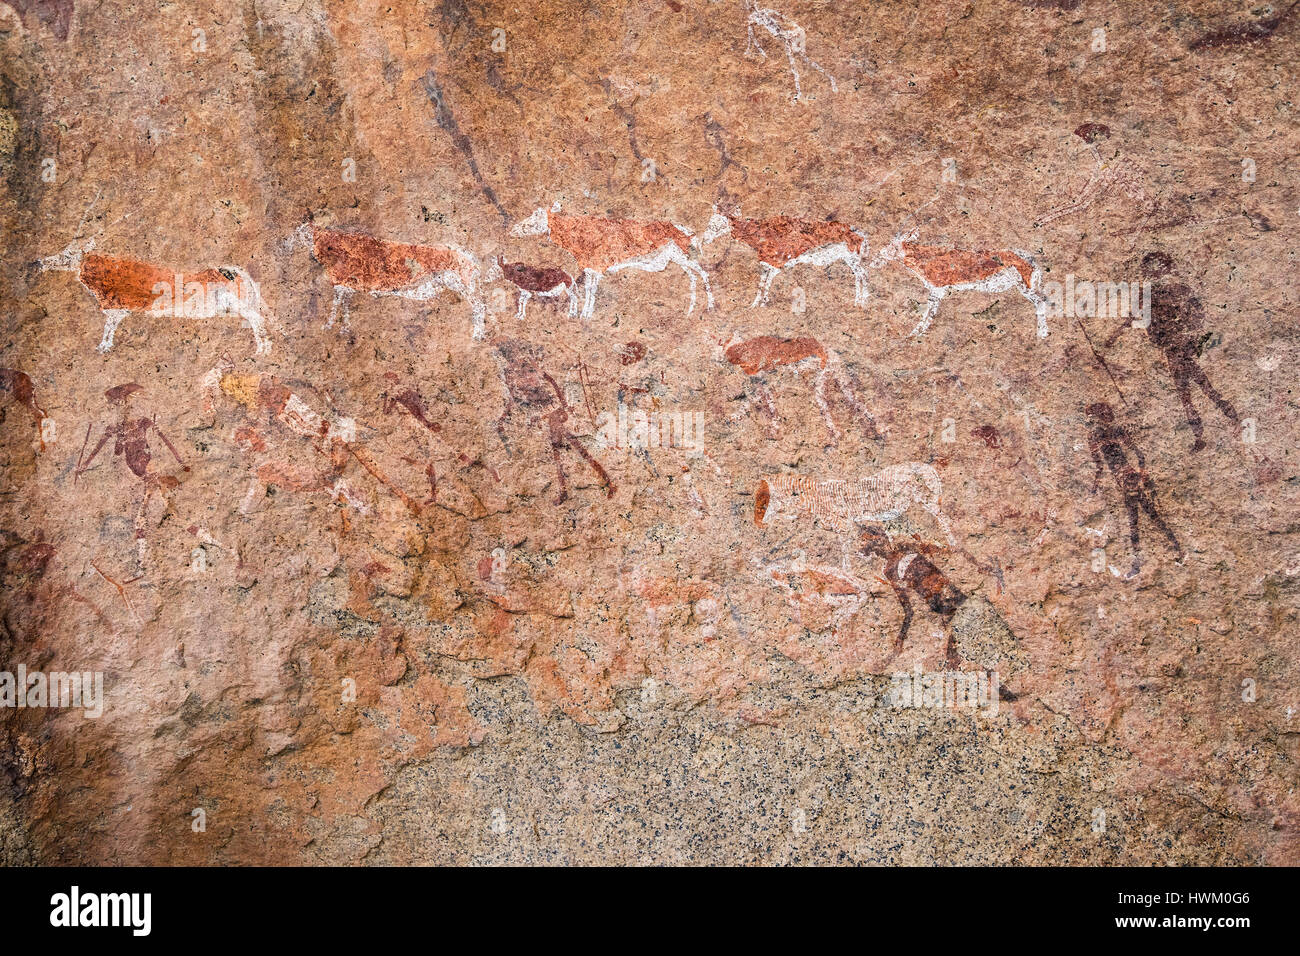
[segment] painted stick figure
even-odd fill
[[[1142,259],[1142,273],[1152,282],[1149,321],[1144,327],[1149,341],[1163,352],[1195,439],[1191,451],[1200,451],[1206,447],[1201,419],[1192,402],[1191,386],[1196,385],[1234,426],[1240,427],[1241,421],[1235,407],[1214,388],[1198,361],[1204,337],[1198,335],[1204,315],[1201,302],[1185,284],[1166,279],[1172,268],[1172,258],[1163,252],[1148,252]],[[1126,329],[1143,325],[1126,319],[1107,340],[1106,347],[1110,347]]]
[[[215,368],[202,379],[206,407],[210,407],[217,393],[224,393],[246,408],[251,417],[261,416],[293,434],[308,439],[316,452],[328,460],[329,464],[325,472],[294,466],[281,459],[266,460],[259,467],[240,508],[240,513],[249,513],[260,490],[265,496],[267,485],[277,485],[297,491],[321,491],[365,514],[371,511],[342,476],[349,458],[353,458],[382,485],[390,491],[415,515],[421,515],[420,506],[387,477],[357,438],[357,423],[353,419],[320,412],[275,375],[223,373]],[[236,427],[235,438],[246,451],[260,453],[267,449],[268,443],[254,425]]]
[[[795,89],[793,100],[798,101],[802,96],[800,76],[796,61],[801,60],[826,78],[833,92],[837,92],[836,79],[806,54],[806,33],[799,24],[774,9],[759,7],[755,0],[744,0],[747,13],[747,34],[748,40],[745,55],[752,58],[756,56],[765,59],[767,55],[757,40],[755,27],[765,31],[784,46]]]
[[[111,437],[115,440],[113,454],[122,456],[131,472],[143,483],[144,491],[135,518],[135,536],[139,569],[143,572],[146,561],[146,512],[149,500],[155,490],[166,498],[166,493],[180,485],[174,476],[158,474],[151,469],[152,456],[148,442],[148,432],[153,429],[185,472],[189,471],[174,446],[152,418],[131,418],[129,404],[131,396],[143,387],[133,382],[111,387],[104,393],[111,403],[120,408],[120,419],[116,425],[105,426],[105,432],[89,456],[83,461],[79,460],[75,470],[75,478],[87,470]]]
[[[393,391],[386,390],[382,396],[384,415],[396,413],[415,422],[431,436],[439,435],[443,429],[441,423],[433,420],[424,399],[416,388],[410,387],[398,389],[400,378],[395,372],[385,372],[383,378],[393,386]],[[430,486],[429,504],[437,504],[439,476],[434,461],[425,461],[425,474]],[[484,463],[481,457],[472,458],[463,452],[456,451],[456,459],[468,468],[482,468],[496,480],[500,480],[496,470]],[[471,490],[471,494],[481,507],[482,503],[477,494]],[[414,459],[404,458],[409,463],[419,465]]]
[[[505,405],[496,427],[503,444],[509,452],[504,426],[517,406],[526,414],[529,427],[545,422],[561,489],[554,502],[557,506],[568,499],[568,484],[560,452],[569,447],[583,458],[604,482],[608,496],[612,498],[616,489],[603,467],[567,428],[570,409],[560,386],[540,365],[542,356],[540,347],[518,340],[502,340],[497,345],[497,351],[502,361],[502,377],[506,390]]]
[[[1125,579],[1131,579],[1139,572],[1141,565],[1139,545],[1139,512],[1144,511],[1169,541],[1178,556],[1180,564],[1185,558],[1182,546],[1159,512],[1155,502],[1156,488],[1146,471],[1144,456],[1124,427],[1115,422],[1113,409],[1106,403],[1093,403],[1085,410],[1091,421],[1088,436],[1089,450],[1096,468],[1092,490],[1095,494],[1105,467],[1109,469],[1117,487],[1123,497],[1129,520],[1133,565]],[[1137,461],[1137,468],[1130,463],[1126,450],[1132,452]]]

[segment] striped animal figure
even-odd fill
[[[933,516],[942,529],[950,545],[956,548],[957,542],[947,518],[941,510],[942,485],[938,472],[931,466],[917,461],[887,467],[869,476],[853,481],[837,479],[821,479],[800,475],[782,475],[760,480],[755,497],[755,523],[760,527],[773,517],[788,520],[808,518],[842,535],[850,534],[859,523],[891,520],[899,517],[916,505]]]

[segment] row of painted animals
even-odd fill
[[[627,270],[658,272],[677,264],[690,281],[688,315],[696,308],[698,284],[703,283],[708,310],[715,306],[708,273],[697,261],[703,247],[728,235],[757,253],[761,274],[754,307],[768,303],[774,279],[791,266],[845,264],[855,277],[854,304],[865,308],[868,299],[867,270],[896,263],[920,280],[928,295],[924,313],[911,334],[920,335],[929,327],[944,297],[954,291],[1018,291],[1035,306],[1038,336],[1047,336],[1047,300],[1040,292],[1041,272],[1027,253],[1016,251],[973,251],[917,244],[915,231],[897,235],[870,261],[868,239],[859,231],[840,223],[782,216],[755,220],[714,214],[702,236],[672,222],[565,214],[556,207],[540,209],[510,230],[515,237],[545,235],[577,261],[583,278],[582,318],[592,317],[601,277]],[[501,277],[516,287],[520,320],[531,297],[568,298],[570,315],[578,312],[576,279],[557,267],[537,267],[500,258],[485,271],[470,253],[455,247],[405,243],[306,223],[288,239],[287,249],[307,244],[333,284],[334,298],[327,326],[349,321],[349,299],[358,292],[427,302],[447,289],[471,304],[473,339],[485,337],[487,308],[482,285]],[[130,258],[98,254],[93,238],[38,261],[42,270],[72,271],[95,298],[106,319],[98,351],[111,350],[117,328],[128,314],[208,320],[224,316],[239,317],[251,327],[259,356],[273,347],[266,327],[272,319],[256,283],[246,271],[235,266],[207,267],[186,273]]]

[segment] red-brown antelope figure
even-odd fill
[[[367,234],[319,227],[307,222],[291,236],[287,244],[290,249],[309,241],[315,259],[324,267],[334,287],[334,301],[326,328],[333,327],[341,304],[343,308],[343,327],[349,327],[348,299],[356,292],[367,292],[375,296],[394,296],[417,301],[433,300],[446,288],[469,302],[472,310],[472,339],[482,339],[485,334],[486,305],[480,294],[479,266],[470,254],[456,247],[413,244],[380,239]]]
[[[568,297],[569,305],[568,313],[571,318],[577,314],[577,299],[574,278],[561,268],[534,267],[523,263],[507,263],[503,257],[498,257],[497,266],[506,280],[516,286],[518,293],[517,319],[524,320],[528,300],[535,295],[540,298]]]
[[[725,348],[724,355],[729,363],[738,367],[755,381],[756,388],[773,422],[776,418],[776,408],[768,382],[769,375],[787,368],[796,375],[807,368],[814,372],[814,397],[834,441],[838,441],[840,433],[832,417],[826,393],[827,379],[833,380],[847,402],[861,417],[871,438],[882,438],[873,418],[855,392],[839,357],[833,350],[826,349],[815,337],[783,338],[771,336],[761,336],[742,341],[735,335]]]
[[[686,314],[690,315],[696,304],[697,277],[703,280],[709,310],[713,310],[714,302],[707,273],[688,253],[699,250],[699,242],[685,227],[663,220],[638,220],[560,213],[558,204],[550,209],[541,208],[509,230],[513,237],[548,235],[552,242],[571,253],[583,269],[584,283],[584,301],[581,316],[588,319],[593,314],[598,283],[603,274],[630,269],[661,273],[669,264],[677,264],[687,275],[690,282],[690,303]]]
[[[185,272],[173,270],[130,258],[106,256],[94,253],[95,241],[93,237],[80,245],[74,243],[62,252],[38,261],[42,271],[68,271],[76,273],[80,281],[94,296],[105,317],[102,339],[97,351],[105,353],[112,348],[116,331],[123,319],[131,313],[148,316],[204,320],[230,315],[241,317],[252,330],[256,343],[255,354],[270,354],[272,342],[267,333],[266,319],[270,314],[255,283],[245,270],[230,265]]]
[[[1047,314],[1049,300],[1039,292],[1042,272],[1029,254],[1021,251],[970,251],[953,248],[921,245],[914,242],[917,233],[913,231],[897,235],[871,262],[871,268],[881,268],[887,262],[896,261],[923,282],[929,294],[924,314],[911,334],[918,337],[927,330],[943,298],[953,291],[978,291],[994,293],[1015,289],[1033,304],[1036,309],[1038,338],[1048,336]]]
[[[868,239],[855,229],[838,222],[809,220],[780,216],[757,220],[714,216],[702,238],[702,245],[728,233],[759,255],[761,272],[757,294],[751,307],[766,305],[769,300],[772,282],[787,267],[804,264],[824,267],[843,261],[853,273],[855,282],[854,304],[862,309],[867,306],[868,289],[863,259],[868,250]]]

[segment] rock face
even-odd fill
[[[1162,5],[1062,2],[916,5],[734,0],[504,4],[217,0],[199,3],[0,2],[0,302],[0,482],[0,860],[6,863],[1298,863],[1300,480],[1297,451],[1300,9],[1184,0]],[[60,675],[84,675],[80,707]]]

